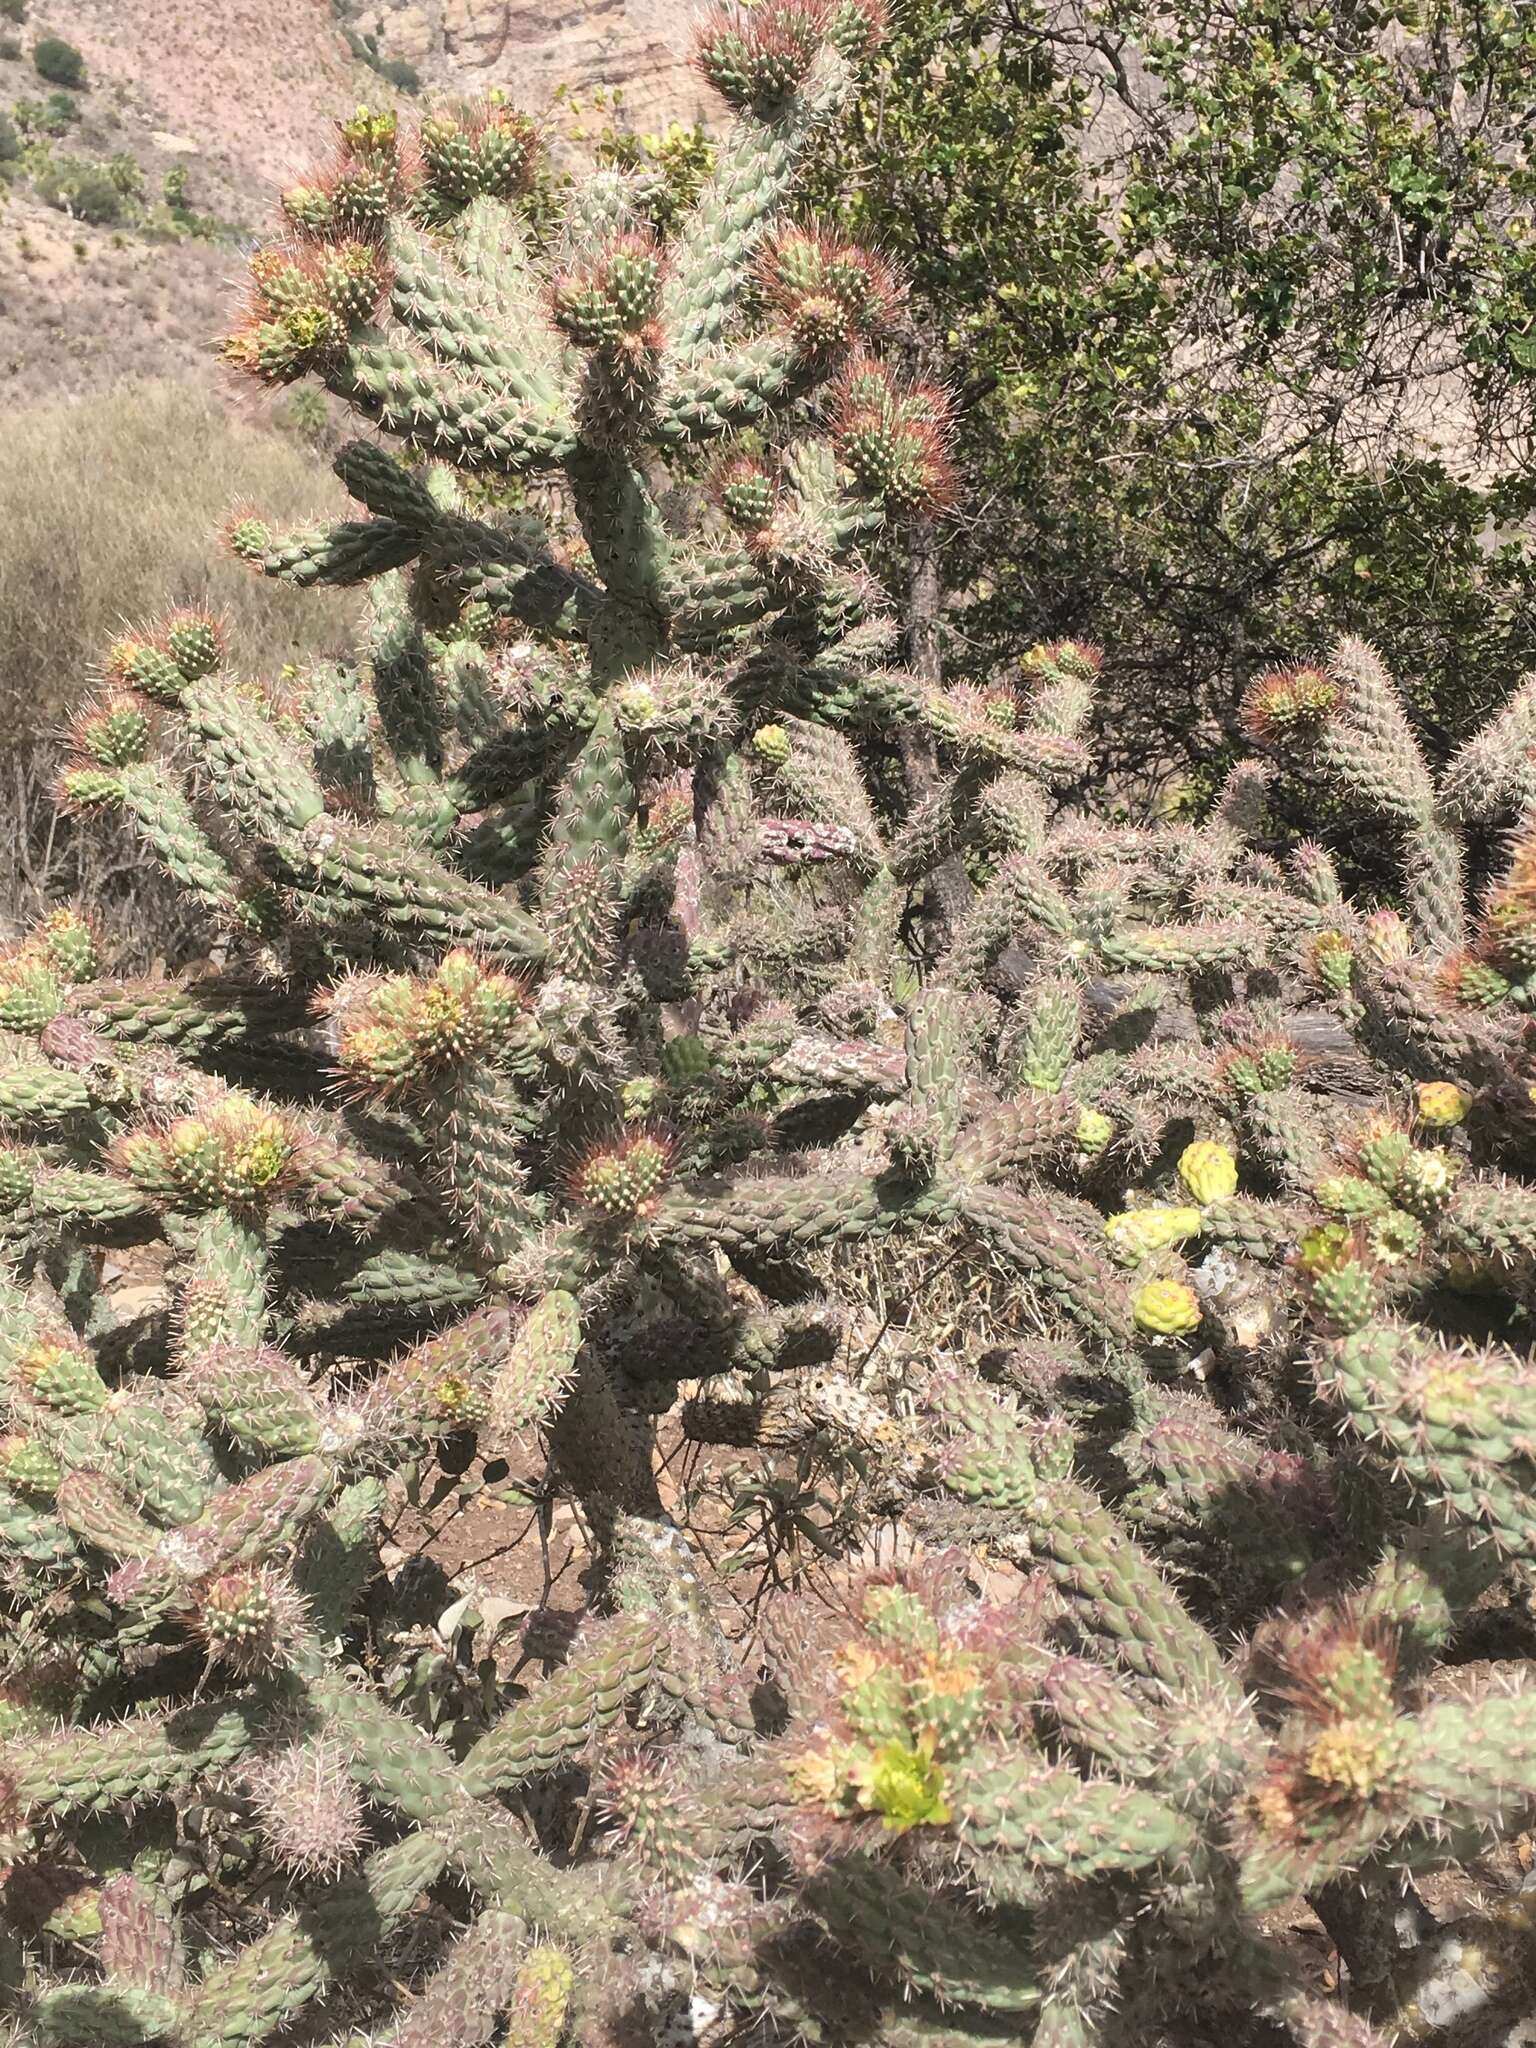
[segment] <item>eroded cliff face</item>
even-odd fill
[[[644,131],[702,118],[718,126],[724,111],[688,64],[697,0],[280,0],[30,0],[26,40],[0,56],[0,110],[39,88],[29,49],[36,35],[59,33],[82,50],[90,83],[78,99],[80,121],[63,146],[95,162],[120,154],[135,161],[153,198],[173,165],[185,173],[191,206],[222,224],[225,240],[170,243],[111,225],[93,225],[46,205],[27,181],[12,182],[0,231],[0,389],[9,404],[116,387],[142,376],[213,376],[215,337],[228,326],[236,296],[230,242],[267,220],[278,188],[309,171],[333,144],[333,120],[362,101],[398,106],[408,119],[432,97],[474,96],[495,85],[532,113],[553,109],[559,87],[568,90],[549,137],[556,152],[582,154],[580,113],[599,91],[622,93],[621,120]],[[380,55],[407,59],[422,75],[423,99],[405,99],[350,50],[344,29],[376,37]]]
[[[380,54],[414,63],[428,86],[470,91],[497,84],[530,109],[548,106],[562,84],[580,102],[599,89],[622,92],[625,118],[641,129],[700,118],[710,111],[710,97],[688,63],[694,9],[687,0],[342,0],[341,16],[355,31],[376,37]]]

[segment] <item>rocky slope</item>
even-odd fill
[[[459,89],[491,83],[504,84],[525,105],[546,106],[562,86],[581,99],[598,90],[621,93],[626,117],[641,130],[707,114],[709,98],[687,64],[690,8],[676,0],[495,0],[340,0],[342,14],[359,33],[375,36],[381,56],[412,62],[431,85],[443,83]]]
[[[185,167],[188,203],[224,229],[215,241],[177,239],[138,223],[93,223],[42,202],[33,180],[0,181],[0,391],[10,403],[111,387],[130,377],[212,371],[211,339],[226,321],[231,280],[242,269],[241,242],[267,215],[275,185],[303,170],[328,145],[330,119],[363,99],[394,104],[401,95],[350,48],[347,36],[374,38],[380,58],[411,62],[429,93],[472,95],[497,85],[529,109],[552,110],[555,133],[569,137],[596,90],[620,90],[625,120],[642,129],[704,114],[707,96],[686,65],[692,9],[684,0],[337,0],[282,0],[32,0],[26,21],[0,40],[0,113],[48,94],[30,54],[41,35],[65,36],[86,58],[87,88],[69,96],[79,118],[49,145],[57,158],[98,163],[125,158],[138,167],[146,201],[157,200],[169,169]]]

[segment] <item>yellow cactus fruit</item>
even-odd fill
[[[1194,1290],[1185,1282],[1169,1279],[1156,1279],[1147,1282],[1137,1289],[1132,1303],[1135,1322],[1140,1329],[1157,1336],[1185,1336],[1198,1329],[1201,1319],[1200,1305]]]
[[[1117,1255],[1132,1261],[1139,1260],[1198,1235],[1201,1228],[1201,1216],[1197,1207],[1152,1207],[1119,1213],[1108,1218],[1104,1226],[1106,1236]]]
[[[1416,1091],[1416,1111],[1418,1123],[1428,1128],[1448,1129],[1462,1122],[1468,1111],[1471,1099],[1452,1081],[1429,1081],[1418,1084]]]
[[[1185,1148],[1178,1162],[1179,1177],[1191,1198],[1202,1206],[1228,1198],[1236,1192],[1239,1169],[1235,1155],[1226,1145],[1209,1141],[1195,1141]]]

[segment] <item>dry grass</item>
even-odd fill
[[[351,637],[354,606],[340,594],[295,592],[256,577],[219,550],[216,531],[235,501],[247,498],[280,524],[343,506],[344,494],[302,443],[246,411],[216,381],[208,378],[123,385],[112,393],[31,406],[8,416],[0,482],[0,717],[6,737],[0,804],[7,872],[0,921],[12,923],[33,913],[40,900],[84,882],[134,953],[134,864],[115,874],[77,868],[74,833],[52,829],[48,792],[62,726],[90,686],[93,671],[120,628],[178,603],[206,604],[226,618],[236,667],[255,674],[345,651]]]

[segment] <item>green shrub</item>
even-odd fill
[[[1238,702],[1257,667],[1301,657],[1331,630],[1369,635],[1413,684],[1442,753],[1536,657],[1536,561],[1529,524],[1536,482],[1523,451],[1536,385],[1522,358],[1536,314],[1525,133],[1536,65],[1536,14],[1498,0],[1433,0],[1426,7],[1210,8],[1199,0],[1106,0],[1074,29],[1054,0],[907,0],[888,48],[849,118],[822,133],[810,175],[821,216],[909,266],[913,323],[961,400],[959,457],[975,511],[944,537],[941,602],[953,670],[993,671],[1025,635],[1092,631],[1121,681],[1105,709],[1108,771],[1133,789],[1242,747]],[[1454,52],[1444,77],[1422,55],[1429,46]]]
[[[113,184],[126,200],[136,201],[142,198],[145,190],[145,180],[143,170],[132,157],[124,152],[117,152],[109,159],[104,167]]]
[[[22,51],[22,45],[19,38],[8,35],[0,36],[0,60],[14,60],[20,58]]]
[[[92,225],[114,225],[124,218],[127,198],[111,167],[70,156],[50,159],[34,178],[34,187],[44,203]]]
[[[26,19],[26,0],[0,0],[0,18],[19,25]]]
[[[0,110],[0,163],[12,163],[20,156],[22,148],[21,138],[15,123],[10,116]]]
[[[34,66],[40,76],[51,83],[76,90],[83,89],[87,81],[84,60],[78,49],[60,38],[50,36],[42,39],[35,45],[33,55]]]
[[[388,58],[378,60],[373,67],[386,81],[404,93],[414,96],[420,92],[422,81],[417,68],[404,59]]]
[[[25,135],[36,137],[60,137],[79,122],[80,115],[77,103],[65,93],[54,92],[45,101],[23,98],[15,102],[12,111],[16,124]]]
[[[400,91],[413,96],[420,92],[422,81],[418,70],[406,60],[381,55],[376,34],[363,34],[351,28],[344,28],[343,33],[352,56]]]

